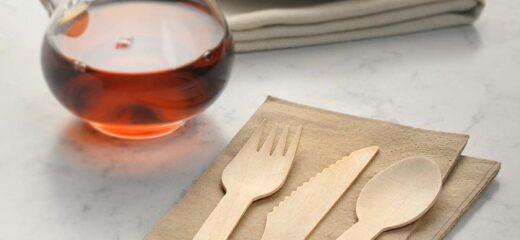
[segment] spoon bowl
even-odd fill
[[[384,170],[371,179],[362,190],[359,196],[356,207],[356,211],[359,221],[342,235],[338,240],[354,239],[359,240],[376,238],[381,232],[392,229],[404,226],[413,222],[422,216],[431,208],[437,197],[442,187],[442,177],[441,172],[437,163],[430,159],[419,157],[413,157],[401,161]]]

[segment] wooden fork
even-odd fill
[[[272,149],[276,133],[278,127],[273,127],[270,132],[267,138],[259,150],[258,147],[264,126],[264,121],[223,171],[222,178],[222,184],[226,190],[226,194],[206,220],[193,239],[196,240],[224,240],[228,238],[243,215],[252,202],[271,195],[281,188],[285,181],[291,168],[298,145],[302,130],[302,126],[298,127],[295,135],[285,154],[284,151],[289,132],[289,128],[285,126],[273,152]]]

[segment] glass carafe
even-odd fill
[[[44,38],[41,58],[44,75],[49,86],[54,95],[66,108],[96,129],[108,135],[124,138],[151,138],[161,136],[174,131],[206,108],[216,99],[223,89],[229,76],[233,60],[233,45],[225,20],[213,0],[40,0],[51,14],[51,21]]]

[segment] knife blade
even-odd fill
[[[314,229],[317,225],[370,162],[379,150],[379,147],[373,146],[354,151],[349,155],[331,165],[310,179],[299,187],[283,200],[267,216],[267,220],[264,232],[261,240],[278,240],[282,239],[293,240],[304,240]]]

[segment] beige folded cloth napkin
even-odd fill
[[[393,35],[429,30],[472,23],[477,19],[484,5],[484,0],[216,0],[223,10],[235,41],[237,51],[241,52],[276,49],[338,42]]]

